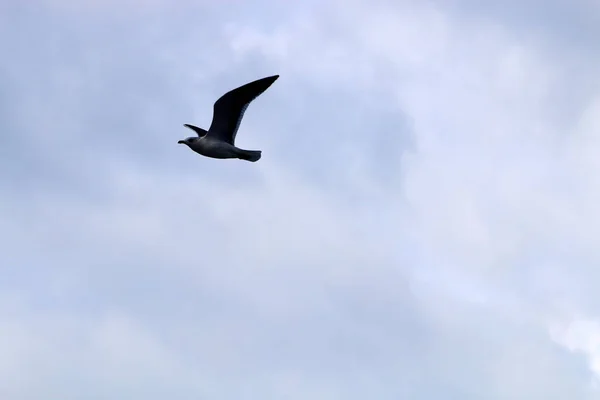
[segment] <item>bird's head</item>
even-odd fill
[[[194,141],[198,139],[197,137],[189,137],[178,141],[178,144],[184,144],[190,146]]]

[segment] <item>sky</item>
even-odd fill
[[[595,0],[507,0],[501,3],[469,0],[310,0],[304,2],[220,0],[86,0],[0,0],[0,249],[0,398],[8,400],[232,399],[600,400],[600,208],[600,4]],[[281,77],[247,109],[235,143],[242,148],[263,151],[260,162],[205,159],[176,142],[192,134],[182,123],[209,127],[213,102],[229,89],[275,73]]]

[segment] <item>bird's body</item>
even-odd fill
[[[212,123],[208,131],[189,124],[184,124],[184,126],[194,131],[198,137],[189,137],[184,140],[180,140],[178,143],[185,144],[197,153],[207,157],[219,159],[241,159],[253,162],[258,161],[261,157],[261,150],[245,150],[235,146],[235,139],[244,114],[250,103],[267,89],[280,75],[275,75],[254,81],[232,90],[223,95],[214,103]]]
[[[262,152],[253,150],[245,150],[218,139],[216,139],[206,134],[205,136],[196,138],[187,138],[192,140],[187,144],[189,148],[197,153],[210,158],[223,159],[237,158],[252,161],[259,161]]]

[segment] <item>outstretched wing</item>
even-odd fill
[[[267,89],[269,88],[274,81],[278,79],[279,75],[275,75],[251,82],[228,92],[218,99],[214,104],[212,122],[208,132],[209,135],[234,145],[236,135],[244,114],[250,103]]]
[[[198,137],[202,137],[206,135],[207,133],[207,131],[201,128],[197,127],[193,125],[188,124],[184,124],[184,127],[186,127],[194,131],[198,136]]]

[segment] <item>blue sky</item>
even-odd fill
[[[583,400],[600,398],[600,297],[597,293],[600,227],[600,52],[600,6],[594,0],[505,2],[445,1],[328,0],[291,3],[279,1],[199,1],[133,0],[115,1],[30,0],[0,3],[0,128],[0,243],[0,399],[43,399],[396,399]],[[229,89],[274,73],[282,77],[247,110],[237,138],[239,147],[264,151],[259,163],[205,159],[176,143],[190,134],[183,123],[209,127],[213,101]]]

